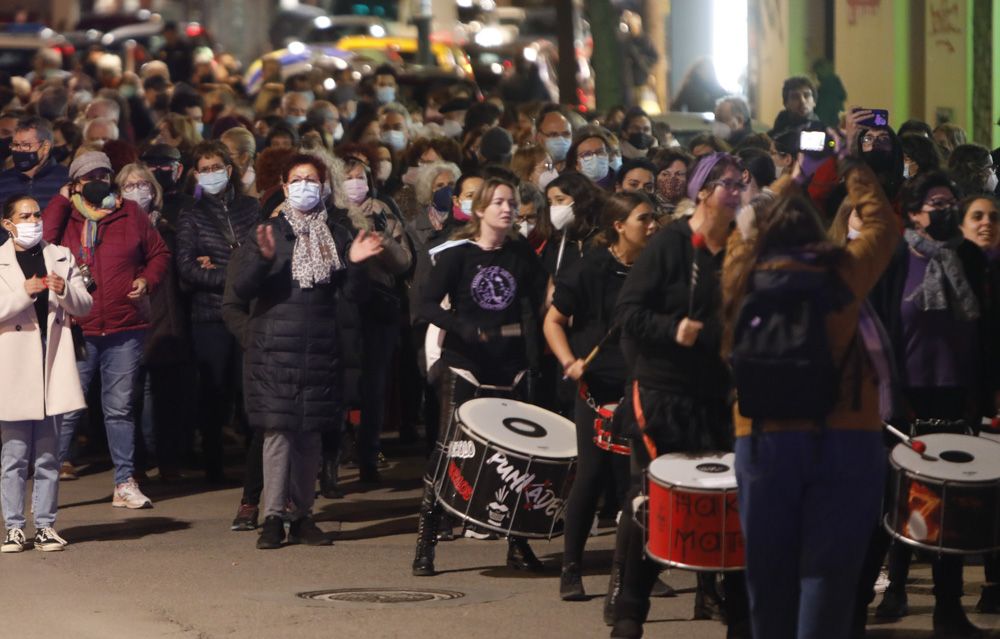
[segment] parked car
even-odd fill
[[[366,36],[350,36],[337,41],[336,47],[376,61],[382,60],[404,66],[414,66],[417,62],[418,45],[416,38],[396,37],[374,38]],[[471,80],[474,76],[470,61],[463,49],[455,44],[432,40],[431,47],[434,65],[443,70]]]
[[[40,49],[50,48],[58,50],[63,56],[63,65],[65,69],[70,68],[71,58],[76,49],[65,38],[52,30],[42,25],[36,25],[31,28],[24,28],[26,25],[17,25],[16,29],[11,30],[6,28],[0,31],[0,72],[13,76],[24,76],[33,70],[34,57]]]
[[[280,64],[282,81],[295,75],[309,75],[311,83],[315,86],[330,84],[326,81],[333,78],[334,72],[354,66],[355,54],[333,47],[311,45],[295,42],[287,48],[266,54],[251,64],[244,75],[244,83],[248,93],[252,95],[258,93],[264,85],[263,68],[264,60],[275,60]]]
[[[389,34],[389,28],[386,22],[380,18],[373,16],[340,16],[324,16],[313,18],[312,26],[300,40],[307,44],[324,44],[333,45],[343,38],[349,36],[370,36],[376,38],[380,38]]]

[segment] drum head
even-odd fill
[[[896,445],[891,454],[891,459],[899,466],[916,475],[944,481],[956,481],[974,483],[1000,480],[1000,444],[991,440],[966,435],[941,433],[922,436],[915,439],[926,444],[926,457],[919,454],[903,444]]]
[[[466,402],[460,406],[457,412],[459,420],[468,430],[482,438],[507,450],[525,455],[557,459],[573,458],[577,456],[575,425],[565,418],[536,406],[518,401],[498,398],[478,398]]]
[[[737,485],[734,468],[735,462],[735,453],[694,454],[673,453],[662,455],[652,462],[648,469],[649,478],[660,483],[694,489],[713,490],[724,490],[735,489]]]

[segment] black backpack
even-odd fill
[[[748,289],[737,315],[731,360],[740,413],[756,421],[764,419],[812,419],[821,423],[832,410],[838,398],[840,371],[831,354],[826,325],[827,316],[851,299],[851,294],[832,270],[827,267],[799,269],[758,269],[751,274]]]

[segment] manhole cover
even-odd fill
[[[326,590],[298,593],[297,596],[304,599],[319,601],[376,604],[403,604],[445,601],[458,599],[466,596],[462,592],[442,590],[381,589],[348,589]]]

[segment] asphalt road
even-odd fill
[[[2,622],[5,637],[39,636],[75,639],[198,637],[325,638],[562,638],[608,637],[600,617],[614,535],[609,527],[588,542],[584,582],[591,601],[562,603],[557,595],[561,539],[532,544],[548,568],[544,575],[525,575],[505,569],[506,542],[462,539],[438,545],[438,577],[418,578],[410,576],[421,465],[414,455],[391,463],[384,487],[364,491],[356,482],[356,471],[342,471],[345,500],[317,500],[317,520],[336,539],[333,547],[289,547],[271,551],[255,550],[256,534],[228,530],[240,497],[239,487],[208,488],[196,474],[168,486],[151,479],[145,490],[155,502],[153,510],[127,511],[111,508],[111,472],[95,472],[61,485],[58,529],[71,544],[64,553],[27,552],[0,556],[0,581],[7,587]],[[712,621],[692,621],[694,575],[675,570],[664,578],[680,592],[676,598],[654,599],[646,637],[723,638],[726,629]],[[932,603],[929,567],[916,563],[911,573],[911,616],[895,624],[869,625],[869,637],[921,639],[930,637]],[[421,602],[383,603],[308,600],[298,594],[331,589],[432,589],[448,599]],[[978,565],[966,568],[966,608],[974,606],[984,574]],[[980,626],[1000,630],[1000,617],[971,616]]]

